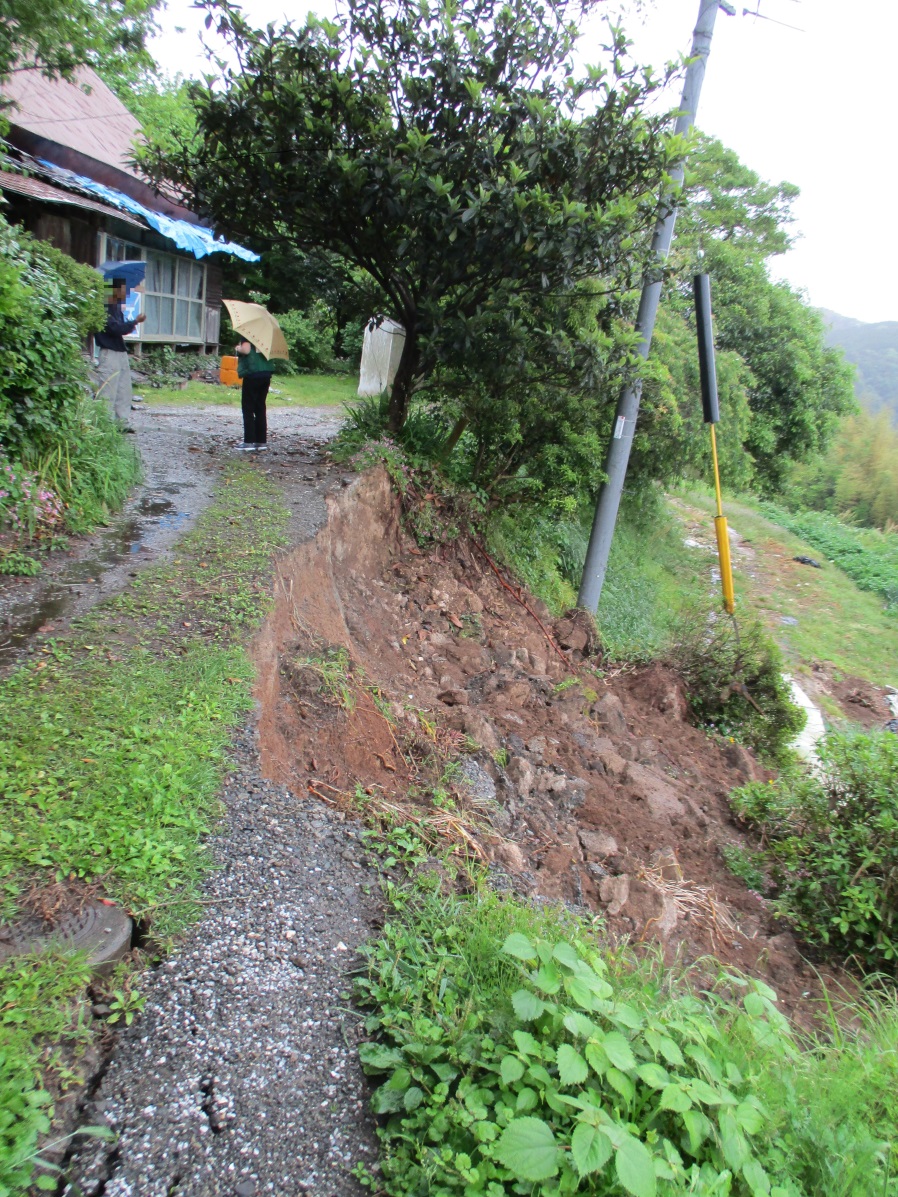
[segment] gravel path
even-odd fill
[[[122,1037],[95,1094],[83,1110],[82,1122],[108,1124],[118,1136],[114,1145],[89,1140],[72,1161],[66,1197],[194,1197],[310,1194],[335,1197],[363,1192],[349,1172],[355,1161],[377,1158],[364,1084],[354,1051],[358,1018],[346,1010],[346,971],[359,944],[371,934],[376,910],[376,878],[367,872],[359,840],[360,827],[259,777],[254,731],[249,727],[235,739],[235,769],[226,786],[227,826],[211,845],[219,869],[208,884],[209,914],[195,926],[177,952],[141,982],[148,998],[144,1013]]]
[[[199,1197],[312,1194],[318,1197],[347,1197],[364,1192],[350,1174],[354,1162],[375,1163],[376,1147],[365,1082],[355,1055],[359,1018],[346,1007],[347,975],[357,947],[371,935],[378,910],[376,877],[367,871],[358,825],[261,777],[255,717],[234,737],[231,772],[222,795],[227,814],[208,847],[217,867],[205,887],[206,913],[158,968],[148,971],[138,984],[147,999],[143,1014],[121,1034],[103,1072],[89,1085],[80,1113],[79,1124],[107,1124],[117,1135],[113,1143],[82,1139],[66,1163],[65,1197]],[[159,486],[159,470],[181,473],[193,489],[192,518],[208,499],[218,466],[234,436],[235,408],[147,410],[135,419],[150,486]],[[331,412],[276,408],[271,414],[272,451],[257,463],[279,481],[292,514],[290,529],[294,545],[314,535],[325,518],[324,493],[341,479],[317,461],[316,443],[330,437],[338,426]]]

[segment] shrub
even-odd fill
[[[334,350],[337,329],[334,310],[321,300],[316,300],[306,311],[292,310],[278,314],[277,319],[290,350],[290,371],[326,371],[335,369]]]
[[[696,608],[682,617],[671,653],[672,662],[683,676],[692,708],[699,721],[725,734],[736,735],[772,761],[787,760],[789,744],[803,728],[807,716],[790,700],[788,687],[783,678],[779,652],[758,620],[741,622],[718,615],[711,623],[706,612]]]
[[[178,353],[172,345],[145,348],[139,363],[139,370],[146,380],[145,385],[154,388],[164,388],[188,379],[196,370],[203,370],[211,366],[217,366],[217,360],[197,351]]]
[[[67,526],[80,529],[96,522],[121,502],[138,473],[137,456],[113,425],[104,404],[92,400],[82,346],[84,332],[103,325],[103,283],[99,274],[11,226],[0,215],[0,466],[3,470],[0,523],[20,540],[55,524],[64,505]]]
[[[898,738],[889,732],[829,735],[820,748],[821,775],[790,772],[773,784],[756,783],[732,792],[731,801],[736,814],[764,835],[778,888],[778,907],[808,942],[857,958],[869,969],[898,973]]]

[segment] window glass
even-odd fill
[[[106,242],[106,261],[140,260],[143,256],[141,247],[107,235]]]
[[[203,324],[204,308],[201,303],[191,303],[189,306],[189,321],[188,334],[191,338],[198,339],[203,339]]]
[[[146,292],[174,295],[175,271],[175,258],[150,252],[147,257]]]
[[[202,301],[204,291],[205,267],[191,260],[149,250],[147,257],[147,272],[145,285],[147,322],[143,327],[146,336],[202,341],[204,332],[204,305]]]

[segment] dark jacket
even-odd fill
[[[265,374],[274,374],[274,368],[267,358],[263,355],[249,342],[244,339],[240,344],[250,344],[250,353],[238,356],[237,372],[240,379]]]
[[[136,326],[136,321],[128,321],[124,319],[121,304],[117,302],[106,305],[107,317],[105,331],[95,334],[95,341],[98,347],[116,352],[127,352],[123,337],[133,332]]]

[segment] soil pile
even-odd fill
[[[815,974],[764,899],[733,877],[725,867],[720,847],[741,841],[726,800],[731,788],[767,776],[749,751],[690,726],[685,694],[677,674],[657,662],[643,668],[595,667],[589,627],[576,618],[555,621],[533,597],[518,596],[476,546],[457,542],[424,555],[404,531],[386,473],[373,470],[329,498],[329,520],[317,537],[280,561],[277,606],[258,643],[261,763],[268,777],[345,810],[366,801],[408,811],[409,789],[426,804],[426,760],[462,750],[462,766],[451,782],[455,806],[438,816],[446,833],[488,859],[495,883],[535,898],[561,900],[604,919],[611,935],[662,944],[666,955],[688,962],[709,954],[770,981],[790,1009],[817,986]]]

